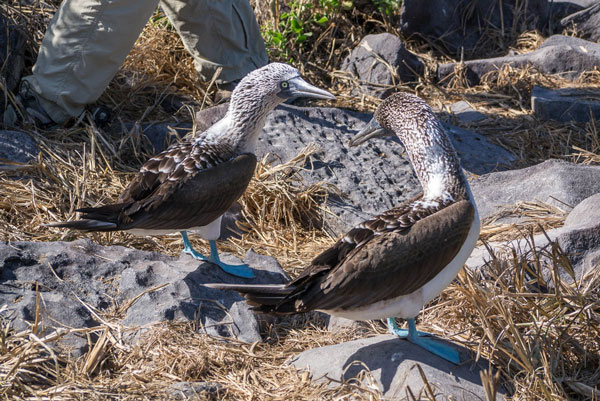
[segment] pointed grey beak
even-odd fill
[[[388,132],[373,118],[372,118],[363,129],[359,132],[349,141],[349,146],[356,146],[361,144],[372,138],[382,136],[387,136]]]
[[[328,100],[335,100],[335,96],[330,93],[329,92],[311,85],[304,80],[300,77],[296,77],[287,81],[289,85],[287,89],[281,91],[279,96],[286,98],[301,97],[321,99]]]

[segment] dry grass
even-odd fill
[[[513,399],[526,400],[598,399],[599,394],[597,384],[600,378],[600,302],[600,273],[595,271],[579,281],[569,283],[559,276],[559,272],[572,270],[567,260],[555,245],[543,258],[529,247],[528,241],[527,251],[514,249],[503,255],[496,255],[484,270],[476,271],[464,270],[455,282],[443,293],[434,306],[427,308],[420,318],[427,322],[435,322],[436,326],[457,334],[456,340],[465,342],[477,353],[490,359],[500,370],[505,379],[504,384],[514,394]],[[551,288],[543,277],[545,271],[549,271],[555,286]]]
[[[568,213],[560,208],[541,201],[526,201],[524,202],[518,202],[513,206],[503,208],[493,215],[486,218],[482,223],[480,239],[488,242],[495,241],[508,241],[514,239],[521,238],[531,233],[537,234],[549,229],[560,227],[563,225]],[[499,220],[512,218],[518,222],[504,223],[497,221]]]
[[[287,359],[303,350],[385,332],[381,322],[373,322],[365,329],[329,333],[315,314],[295,317],[264,326],[265,343],[249,345],[199,335],[188,324],[163,324],[150,328],[138,344],[124,343],[120,326],[111,323],[111,311],[107,311],[107,324],[84,331],[99,336],[89,354],[74,360],[51,348],[63,332],[40,339],[38,326],[18,332],[3,320],[0,337],[0,395],[5,399],[168,399],[167,386],[178,381],[203,381],[222,385],[215,399],[381,399],[367,387],[352,382],[328,387],[310,382],[307,376],[283,364]],[[555,248],[546,260],[528,249],[496,256],[482,272],[467,271],[420,315],[420,326],[445,335],[489,360],[499,369],[501,380],[517,400],[572,400],[599,399],[600,363],[600,279],[596,275],[572,284],[559,279],[557,271],[569,271],[568,260]],[[40,227],[42,223],[73,218],[75,208],[101,204],[115,199],[150,152],[138,124],[157,121],[189,119],[187,110],[168,114],[159,105],[169,92],[185,96],[206,108],[211,105],[215,88],[197,79],[192,60],[162,16],[154,15],[117,76],[99,102],[111,106],[122,122],[138,122],[124,133],[96,128],[86,116],[70,128],[48,131],[27,127],[42,149],[35,163],[0,170],[0,241],[70,241],[83,234]],[[469,87],[460,71],[442,86],[434,82],[435,64],[452,60],[430,43],[410,40],[406,46],[425,60],[426,70],[417,82],[392,84],[388,89],[413,91],[441,110],[454,101],[466,100],[488,117],[477,123],[476,130],[517,155],[523,167],[554,157],[585,164],[600,164],[600,145],[596,124],[538,122],[531,114],[529,100],[533,86],[599,88],[600,73],[592,70],[573,83],[527,68],[517,69],[506,67],[487,75],[478,86]],[[249,248],[276,257],[292,275],[334,240],[319,229],[323,202],[331,188],[324,183],[307,187],[298,174],[315,149],[308,148],[293,160],[279,165],[267,157],[259,163],[253,182],[241,201],[247,231],[242,238],[221,245],[240,256]],[[296,65],[311,82],[331,89],[338,97],[337,106],[372,112],[381,100],[366,96],[357,99],[350,93],[362,84],[336,68],[366,33],[397,32],[398,15],[381,16],[372,6],[337,12],[328,25],[317,28],[305,46],[289,49]],[[518,203],[495,217],[525,216],[524,223],[499,225],[491,218],[483,228],[482,239],[487,241],[512,239],[562,225],[566,212],[539,202]],[[28,23],[32,61],[47,22],[59,1],[36,1],[26,6],[10,0],[5,8],[13,20]],[[178,237],[139,238],[120,233],[91,235],[100,244],[117,244],[175,255],[182,249]],[[478,53],[496,55],[511,49],[518,53],[533,50],[545,36],[533,30],[520,34],[507,30],[502,42],[482,41]],[[272,25],[277,17],[267,2],[253,2],[260,26]],[[552,290],[542,278],[542,271],[550,271],[557,285]],[[491,388],[494,380],[489,374],[484,382]],[[200,250],[207,245],[194,238]]]
[[[188,324],[160,324],[150,327],[135,344],[121,341],[127,334],[125,329],[109,324],[85,330],[100,337],[88,354],[76,359],[69,359],[53,352],[50,347],[62,333],[38,339],[38,327],[16,333],[5,321],[2,330],[0,364],[3,395],[8,399],[51,397],[56,400],[89,399],[168,399],[170,385],[181,381],[208,382],[219,386],[218,399],[232,400],[293,399],[338,399],[376,400],[382,397],[365,383],[342,383],[331,386],[311,382],[308,376],[286,365],[288,358],[308,349],[386,332],[383,323],[375,322],[361,329],[348,329],[335,333],[325,331],[318,315],[308,314],[266,324],[263,330],[265,343],[247,344],[200,335]],[[568,261],[556,247],[543,257],[534,251],[513,250],[495,256],[485,269],[478,271],[464,270],[436,301],[424,309],[419,318],[421,328],[446,336],[472,351],[477,358],[488,358],[498,369],[502,384],[519,400],[597,399],[597,384],[600,377],[600,272],[596,271],[578,281],[568,282],[559,276],[561,270],[569,271]],[[551,288],[543,276],[548,270],[555,285]],[[486,381],[490,387],[494,380],[489,376]]]

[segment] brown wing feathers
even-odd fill
[[[212,288],[233,289],[243,294],[254,309],[268,313],[285,314],[313,310],[341,309],[366,305],[413,292],[430,280],[454,258],[467,235],[474,216],[473,204],[465,200],[449,205],[441,204],[436,207],[424,207],[412,200],[372,219],[364,222],[349,232],[333,246],[316,257],[300,276],[284,287],[245,285],[226,285],[212,284]],[[436,224],[427,224],[429,219],[435,215]]]
[[[453,204],[435,213],[435,225],[429,218],[421,219],[407,230],[388,233],[377,237],[365,244],[361,251],[349,256],[339,267],[333,270],[302,296],[300,300],[305,309],[343,309],[351,307],[365,306],[376,302],[412,293],[436,276],[454,258],[468,234],[474,215],[473,205],[465,200]]]
[[[206,225],[225,212],[243,193],[251,179],[256,163],[256,157],[251,154],[235,155],[228,147],[209,144],[194,144],[188,141],[173,146],[145,163],[115,204],[107,205],[96,208],[84,208],[77,210],[83,213],[82,219],[77,221],[56,223],[50,225],[93,231],[103,231],[135,229],[150,229],[178,230]]]

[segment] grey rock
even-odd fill
[[[36,309],[35,286],[38,282],[42,304],[40,313],[41,323],[48,333],[63,325],[76,328],[91,327],[100,323],[87,306],[102,311],[112,309],[115,301],[124,317],[120,323],[132,326],[146,325],[165,320],[193,320],[209,334],[229,337],[233,336],[243,341],[260,341],[258,322],[241,296],[233,292],[225,292],[203,287],[204,282],[284,283],[288,278],[274,259],[248,252],[247,261],[255,269],[256,279],[244,280],[228,275],[211,264],[197,261],[185,254],[176,259],[160,254],[115,246],[103,247],[86,239],[70,242],[26,242],[0,243],[0,305],[8,305],[6,316],[12,320],[15,329],[22,330],[35,319]],[[87,343],[85,337],[70,336],[66,345],[74,347],[74,355],[84,351]],[[231,255],[223,254],[223,259],[232,263],[241,263]],[[142,295],[126,309],[122,311],[137,295]]]
[[[8,166],[5,161],[21,164],[27,164],[35,160],[39,151],[39,149],[36,143],[31,136],[26,133],[21,131],[5,130],[0,130],[0,166]]]
[[[447,130],[460,159],[461,165],[467,172],[479,175],[495,171],[506,170],[511,164],[517,160],[517,157],[509,151],[488,141],[485,137],[473,131],[458,127],[448,124],[444,124]]]
[[[125,317],[122,321],[123,325],[140,326],[159,321],[170,320],[191,320],[196,322],[199,327],[209,335],[225,337],[234,337],[242,341],[250,342],[261,341],[258,322],[243,298],[234,292],[211,289],[203,286],[204,283],[285,283],[287,279],[278,263],[271,257],[261,257],[250,250],[247,262],[254,270],[257,276],[251,280],[244,280],[228,275],[209,263],[201,263],[186,255],[180,257],[174,269],[173,264],[160,261],[133,265],[122,272],[120,283],[120,290],[124,299],[130,299],[148,289],[167,284],[166,286],[142,296],[128,309]],[[221,258],[225,263],[242,264],[240,260],[230,255],[222,254]],[[250,262],[262,259],[261,266],[256,266]]]
[[[600,2],[598,2],[585,9],[570,15],[561,20],[561,25],[565,28],[574,27],[581,38],[596,42],[600,40]]]
[[[594,166],[580,165],[558,160],[548,160],[540,164],[522,169],[490,173],[477,178],[471,181],[470,185],[482,219],[495,214],[502,206],[513,205],[520,201],[527,201],[540,200],[564,209],[574,206],[586,198],[600,191],[600,166]]]
[[[323,181],[335,185],[343,193],[342,198],[331,193],[328,205],[337,216],[326,216],[325,224],[335,234],[341,233],[374,214],[386,210],[415,195],[420,191],[420,186],[397,138],[376,140],[358,147],[347,147],[348,140],[370,119],[372,115],[333,108],[305,108],[283,105],[270,114],[258,142],[257,153],[259,157],[268,153],[276,155],[284,162],[297,155],[300,150],[313,143],[322,149],[313,156],[312,164],[304,166],[309,170],[302,173],[306,183],[310,184]],[[515,160],[514,155],[500,147],[491,143],[484,137],[474,132],[452,126],[446,125],[465,169],[470,172],[480,174],[501,169]],[[209,109],[198,113],[197,121],[209,121],[203,114],[209,112],[213,120],[218,120],[219,116],[214,110]],[[226,109],[220,108],[220,112],[224,114]]]
[[[207,129],[223,117],[226,113],[230,103],[225,103],[216,106],[201,110],[196,113],[197,131],[200,132],[204,131]]]
[[[564,223],[564,227],[574,227],[582,225],[587,225],[594,222],[600,222],[600,194],[595,194],[580,202],[568,215]]]
[[[347,319],[335,316],[329,316],[327,320],[327,327],[328,331],[333,332],[337,332],[342,331],[348,329],[359,329],[363,326],[363,322]]]
[[[484,114],[480,112],[475,110],[468,102],[464,101],[460,101],[450,105],[450,110],[454,115],[459,120],[464,123],[471,123],[475,122],[480,121],[486,118]]]
[[[545,41],[535,50],[526,54],[514,55],[485,59],[467,61],[463,64],[466,70],[466,78],[472,86],[478,84],[484,74],[501,68],[505,65],[509,65],[515,68],[523,68],[529,65],[533,66],[540,71],[547,74],[557,74],[564,78],[573,80],[579,77],[584,71],[591,71],[595,68],[600,68],[600,45],[595,43],[578,38],[560,35],[553,35]],[[439,64],[437,74],[441,81],[454,72],[459,63]]]
[[[599,0],[554,0],[550,1],[549,0],[550,6],[549,33],[560,33],[563,29],[561,22],[562,19],[572,14],[582,10],[595,4]]]
[[[589,7],[598,2],[598,0],[552,0],[550,5],[551,13],[559,19],[561,19],[571,14],[582,10]]]
[[[213,382],[178,382],[172,384],[168,387],[167,392],[174,399],[186,400],[203,399],[216,399],[219,394],[224,390],[221,384]]]
[[[360,92],[374,96],[383,97],[389,92],[389,86],[402,82],[412,82],[417,80],[419,76],[423,74],[424,66],[418,56],[406,49],[401,39],[394,35],[386,33],[365,36],[346,58],[342,64],[341,69],[349,73],[363,83],[360,88]]]
[[[152,154],[157,154],[166,149],[169,145],[173,143],[179,138],[186,136],[192,129],[193,125],[192,123],[182,122],[174,123],[156,123],[144,124],[140,126],[136,126],[132,123],[128,123],[124,125],[125,131],[123,134],[127,133],[131,131],[140,133],[144,140],[145,150]]]
[[[511,0],[500,2],[489,0],[482,0],[475,2],[464,0],[434,0],[425,2],[418,0],[404,0],[402,4],[400,24],[400,30],[406,37],[417,36],[432,42],[439,48],[446,49],[453,58],[460,59],[464,48],[464,55],[468,60],[476,53],[478,45],[486,42],[499,43],[498,36],[499,28],[503,26],[506,40],[511,32],[522,32],[522,29],[540,29],[547,24],[549,9],[547,0],[536,0],[527,2],[526,7],[517,19],[514,15],[517,1]]]
[[[438,400],[483,400],[485,396],[481,383],[479,372],[487,368],[487,364],[481,361],[477,364],[467,362],[459,366],[450,363],[405,340],[389,335],[383,335],[304,351],[290,362],[297,368],[309,370],[313,380],[324,381],[326,377],[335,380],[348,380],[358,377],[361,371],[368,369],[377,386],[387,399],[400,400],[409,400],[408,387],[419,400],[419,395],[426,397],[423,380],[416,365],[420,365]],[[469,361],[472,357],[467,350],[455,345],[460,353],[461,360]],[[495,399],[500,400],[505,399],[501,393]],[[370,383],[366,377],[365,382]]]
[[[531,100],[532,109],[535,116],[542,120],[555,120],[563,122],[571,121],[588,122],[593,116],[593,119],[600,119],[600,90],[596,90],[583,88],[570,88],[550,89],[534,86],[532,93]]]
[[[549,255],[552,253],[551,242],[556,242],[570,261],[575,277],[572,277],[565,269],[559,269],[559,273],[562,279],[572,283],[574,278],[579,281],[586,277],[592,271],[598,269],[600,258],[600,193],[591,196],[579,203],[569,214],[563,227],[549,230],[544,234],[534,235],[533,240],[538,256],[542,262],[546,262],[548,266],[552,266]],[[515,240],[507,242],[493,242],[488,244],[498,256],[513,249],[519,249],[524,255],[531,251],[531,243],[524,240]],[[482,246],[475,249],[466,263],[468,267],[476,269],[486,264],[492,257],[486,247]],[[550,269],[544,269],[542,275],[547,283],[552,283],[552,274]]]

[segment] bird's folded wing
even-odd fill
[[[456,255],[466,239],[474,217],[474,206],[469,202],[465,200],[451,204],[428,216],[416,221],[408,228],[373,236],[359,247],[351,250],[343,260],[332,269],[324,269],[322,265],[319,273],[313,274],[312,279],[305,279],[290,298],[295,300],[297,310],[327,310],[366,306],[384,300],[412,293],[436,276]],[[311,270],[318,271],[320,266],[313,266]]]
[[[375,237],[389,232],[407,229],[415,222],[411,219],[399,219],[399,217],[410,215],[413,211],[414,202],[422,196],[421,194],[413,198],[407,200],[398,206],[372,218],[362,222],[348,232],[338,241],[331,247],[324,251],[315,258],[308,267],[304,269],[296,279],[289,284],[292,286],[301,286],[308,280],[314,280],[314,276],[319,276],[329,272],[345,260],[349,254],[357,251]],[[429,213],[433,213],[438,209],[432,209]]]
[[[235,155],[231,150],[223,146],[195,144],[188,141],[175,145],[147,161],[118,200],[117,204],[78,210],[84,213],[83,219],[95,219],[114,223],[119,230],[135,229],[171,229],[176,230],[206,225],[225,212],[243,193],[251,180],[256,164],[256,157],[252,154]]]
[[[136,228],[141,229],[180,229],[203,226],[208,224],[228,210],[231,206],[245,191],[253,175],[256,164],[256,157],[252,154],[242,154],[230,160],[205,169],[190,172],[186,172],[183,168],[177,170],[158,186],[152,194],[144,199],[137,201],[124,209],[120,217],[122,229]]]

